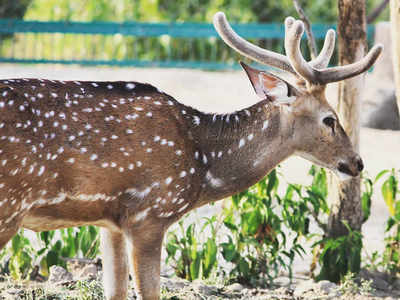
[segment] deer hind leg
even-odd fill
[[[18,226],[14,228],[8,228],[5,226],[1,227],[0,228],[0,250],[4,248],[4,247],[13,236],[18,232],[19,228],[19,226]]]
[[[7,243],[18,231],[21,226],[21,222],[23,217],[21,215],[17,215],[13,217],[5,216],[0,218],[0,251]]]
[[[127,236],[127,241],[130,248],[130,254],[131,264],[133,268],[132,272],[133,274],[136,294],[138,300],[158,300],[160,291],[160,268],[161,250],[164,230],[158,228],[147,228],[140,231],[130,232]]]
[[[103,274],[103,281],[105,298],[108,300],[122,300],[127,299],[129,273],[125,239],[123,233],[110,230],[106,228],[101,228],[100,233],[101,237],[100,244],[102,256]]]

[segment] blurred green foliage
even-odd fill
[[[182,22],[210,22],[214,13],[220,10],[225,11],[232,22],[282,22],[285,17],[289,15],[297,16],[292,0],[271,1],[259,0],[178,0],[174,1],[166,0],[88,0],[84,1],[76,0],[33,0],[26,14],[24,19],[48,20],[93,21],[124,21],[167,22],[171,21]],[[325,23],[331,23],[336,21],[337,13],[337,1],[327,0],[306,0],[301,2],[305,11],[312,22]],[[367,11],[370,11],[379,4],[382,0],[367,0]],[[388,19],[388,9],[386,9],[379,19]]]

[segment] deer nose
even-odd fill
[[[358,176],[363,169],[364,169],[364,165],[362,160],[359,155],[355,155],[350,161],[346,162],[341,161],[338,165],[338,171],[345,174],[352,176]]]

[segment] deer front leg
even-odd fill
[[[122,232],[112,231],[106,228],[101,228],[100,231],[101,237],[100,244],[102,256],[103,274],[103,281],[105,298],[108,300],[123,300],[127,298],[128,284],[129,276],[127,255],[125,239]]]
[[[150,230],[147,228],[142,228],[142,230],[136,230],[127,234],[128,239],[128,243],[131,247],[130,252],[131,263],[133,268],[133,274],[136,294],[139,300],[158,300],[160,291],[160,266],[161,250],[164,231],[157,227]]]

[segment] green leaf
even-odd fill
[[[394,218],[390,217],[386,223],[386,226],[385,231],[388,232],[391,230],[391,229],[396,223]]]
[[[243,220],[242,228],[243,232],[244,232],[249,235],[252,235],[256,233],[261,223],[262,219],[262,217],[259,210],[255,209],[254,211],[247,213],[243,214],[242,222]]]
[[[247,261],[245,259],[241,258],[239,261],[238,268],[239,266],[239,271],[244,275],[242,276],[247,277],[249,273],[250,270],[249,265]]]
[[[206,243],[204,251],[203,250],[204,255],[203,270],[203,274],[204,278],[208,278],[217,260],[217,253],[218,249],[216,243],[215,245],[215,241],[210,238],[209,238]]]
[[[387,206],[389,210],[390,215],[394,217],[395,211],[395,206],[394,208],[395,198],[395,181],[393,176],[391,176],[383,183],[382,188],[382,195]]]
[[[200,266],[200,256],[196,256],[195,260],[190,264],[190,280],[193,280],[199,278]]]
[[[203,271],[203,275],[205,278],[209,277],[210,273],[216,262],[217,250],[217,246],[214,240],[210,238],[208,238],[205,247],[204,252],[203,250],[204,256]]]
[[[226,227],[232,231],[238,231],[238,230],[237,226],[229,221],[230,220],[225,219],[224,222],[223,222]]]
[[[47,265],[49,269],[52,265],[57,265],[59,261],[59,256],[57,252],[50,250],[47,254],[46,259]]]
[[[269,197],[271,197],[272,192],[277,189],[279,182],[277,176],[276,169],[274,169],[268,174],[267,179],[267,183],[266,192]]]
[[[221,243],[220,245],[222,248],[222,254],[224,258],[227,262],[231,262],[235,259],[237,252],[235,246],[232,242],[228,243]]]
[[[361,203],[363,215],[363,222],[365,222],[369,218],[371,211],[371,197],[367,193],[363,193],[363,194],[361,198]]]
[[[377,176],[375,178],[374,183],[375,183],[385,174],[391,171],[387,170],[384,170],[380,172],[379,172]]]
[[[12,240],[12,249],[14,254],[15,254],[20,250],[21,240],[21,233],[19,233],[13,237]]]

